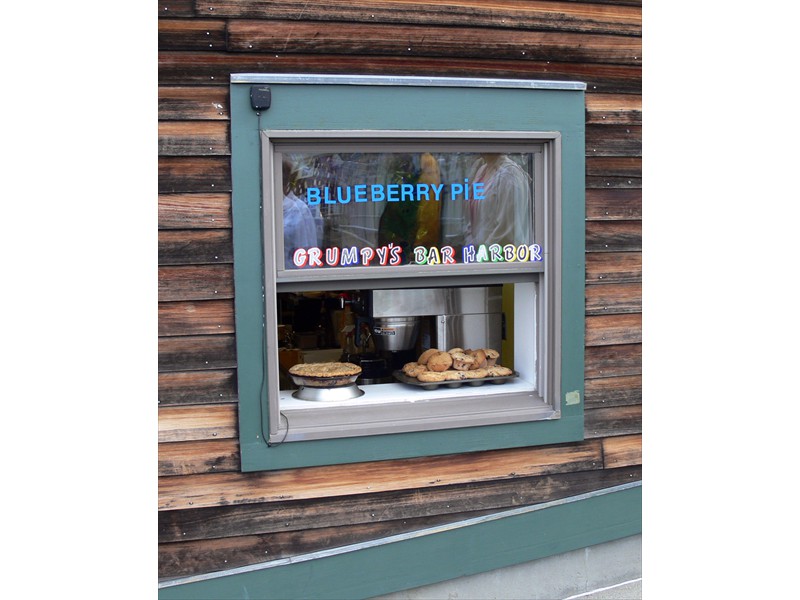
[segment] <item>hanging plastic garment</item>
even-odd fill
[[[284,196],[283,203],[284,256],[284,264],[287,269],[295,268],[291,259],[298,248],[306,249],[317,246],[317,227],[315,219],[308,206],[291,191]]]
[[[530,178],[518,164],[505,154],[484,154],[476,162],[472,180],[484,184],[484,198],[479,200],[471,199],[467,202],[469,221],[466,239],[467,243],[476,245],[485,244],[513,244],[530,243],[532,239],[532,203]]]

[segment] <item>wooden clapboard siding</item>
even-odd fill
[[[230,471],[238,471],[240,467],[238,440],[228,439],[209,440],[178,442],[159,445],[158,458],[158,473],[159,477]]]
[[[587,346],[585,352],[585,378],[590,379],[600,377],[615,377],[633,375],[641,375],[642,371],[641,363],[642,355],[641,344],[622,344],[607,346]]]
[[[226,402],[236,402],[238,398],[235,369],[201,370],[183,371],[179,369],[191,368],[191,361],[187,359],[188,351],[182,354],[174,345],[169,349],[164,346],[175,341],[173,337],[170,341],[164,340],[159,344],[159,368],[158,383],[158,406],[165,407],[173,405],[221,403]],[[221,362],[219,345],[215,344],[216,362]],[[184,338],[179,346],[186,349],[188,345]],[[227,362],[235,362],[232,356]],[[207,346],[206,351],[211,352],[211,348]],[[231,339],[229,335],[222,340]]]
[[[164,511],[159,511],[159,542],[173,542],[300,530],[321,527],[339,527],[385,520],[409,519],[436,514],[456,514],[481,509],[501,509],[544,502],[638,479],[641,474],[640,462],[635,462],[638,435],[617,438],[620,442],[605,449],[604,461],[632,462],[619,468],[559,473],[529,477],[517,477],[486,482],[448,485],[434,488],[392,491],[319,499],[295,500]]]
[[[181,265],[233,263],[233,256],[232,235],[230,229],[219,229],[199,230],[194,229],[190,230],[161,230],[158,234],[158,255],[159,265]]]
[[[586,439],[604,438],[613,436],[642,433],[642,405],[630,405],[605,408],[597,408],[585,411],[585,422],[584,427]]]
[[[586,315],[600,315],[624,313],[641,313],[642,307],[642,283],[621,283],[619,284],[596,285],[586,286]]]
[[[587,347],[592,346],[626,344],[641,342],[642,332],[642,323],[641,314],[621,314],[617,315],[594,315],[586,317],[586,329],[585,342]]]
[[[357,23],[416,24],[426,26],[451,26],[484,27],[507,29],[527,29],[641,35],[641,8],[638,2],[625,2],[607,3],[600,1],[592,4],[561,2],[522,3],[516,0],[495,1],[489,4],[481,0],[463,1],[442,1],[400,0],[379,2],[339,0],[316,2],[313,11],[313,18],[322,21],[339,21]],[[202,14],[212,14],[216,17],[281,20],[302,20],[308,18],[307,5],[291,0],[223,0],[219,2],[205,0],[197,3],[197,11]]]
[[[234,333],[234,309],[232,300],[207,300],[195,302],[178,302],[160,303],[158,315],[158,330],[159,336],[178,336]]]
[[[618,177],[636,179],[640,179],[641,169],[641,158],[637,157],[632,157],[600,156],[594,155],[586,158],[586,173],[589,178],[604,177]]]
[[[158,426],[159,442],[177,442],[226,439],[236,438],[238,434],[237,413],[236,404],[215,404],[202,407],[194,406],[170,406],[160,408],[158,416]]]
[[[187,266],[166,266],[158,268],[158,301],[201,300],[224,299],[233,298],[233,269],[231,264],[203,264]]]
[[[158,22],[158,46],[162,49],[211,51],[225,51],[229,50],[227,43],[227,21],[223,20],[207,18],[199,19],[181,19],[175,20],[161,17]]]
[[[641,188],[629,189],[599,189],[594,188],[586,190],[586,220],[641,220],[642,214],[642,195]]]
[[[642,375],[632,375],[630,376],[622,376],[587,379],[585,383],[585,408],[587,409],[605,406],[611,406],[637,404],[642,404]]]
[[[324,22],[298,22],[230,20],[227,27],[227,50],[277,53],[338,54],[440,57],[471,57],[485,59],[511,59],[640,65],[642,52],[640,37],[555,32],[521,31],[512,36],[507,30],[469,27],[460,28],[412,25],[360,24],[338,23],[335,28]],[[171,47],[160,46],[166,50],[199,50],[203,34],[195,35],[192,40],[184,44],[179,43],[185,36],[176,36],[178,45]],[[464,43],[468,40],[481,40],[479,45]]]
[[[642,256],[641,252],[626,251],[628,252],[589,253],[586,257],[586,284],[637,282],[642,282]]]
[[[182,508],[265,502],[295,499],[323,498],[401,489],[424,488],[508,478],[597,469],[603,468],[600,441],[591,440],[586,442],[545,447],[502,450],[455,455],[372,462],[255,473],[217,473],[179,477],[161,477],[159,489],[159,509],[164,510],[177,510]]]
[[[631,157],[640,157],[642,145],[642,127],[638,125],[588,124],[585,133],[587,158],[602,156]]]
[[[186,17],[195,17],[195,0],[159,0],[158,5],[158,16],[161,17],[166,16],[175,17],[179,16]]]
[[[158,345],[158,366],[160,372],[198,370],[214,370],[236,367],[236,358],[235,339],[233,335],[214,335],[183,336],[179,337],[160,337]]]
[[[642,375],[642,99],[641,2],[637,0],[558,1],[478,0],[331,0],[302,4],[291,0],[163,0],[159,1],[158,228],[159,578],[202,574],[367,540],[508,508],[542,502],[641,479]],[[586,83],[586,271],[585,442],[437,457],[257,473],[239,473],[231,204],[229,75],[254,72],[475,77],[582,81]]]
[[[642,434],[635,434],[625,436],[611,437],[603,439],[604,464],[608,469],[613,469],[635,465],[641,465],[642,461]]]
[[[201,86],[185,87],[178,86],[174,87],[160,87],[158,91],[158,117],[160,121],[229,120],[230,116],[229,111],[228,94],[225,88],[209,86],[199,87]],[[604,114],[613,112],[613,107],[606,109],[598,107],[597,111],[604,110]]]
[[[159,193],[218,193],[231,191],[230,172],[230,158],[226,156],[160,156],[158,164]]]
[[[605,93],[641,93],[641,66],[540,61],[503,60],[420,57],[321,55],[272,53],[220,55],[195,52],[159,52],[159,83],[163,85],[229,85],[230,74],[256,72],[385,75],[526,78],[535,78],[543,80],[576,80],[586,82],[589,91]]]
[[[587,221],[586,228],[586,252],[608,252],[631,251],[641,251],[642,243],[642,228],[641,221],[613,221]]]
[[[291,501],[220,508],[220,507],[159,512],[159,569],[162,574],[185,576],[209,571],[225,561],[228,568],[261,562],[365,540],[375,539],[389,534],[410,531],[520,506],[550,501],[572,495],[641,479],[641,466],[621,465],[617,468],[496,481],[483,485],[467,484],[420,490],[338,497],[332,500]],[[627,444],[609,453],[619,461],[635,459],[635,441],[627,440]]]
[[[586,96],[587,125],[641,125],[642,117],[641,113],[642,103],[641,96],[626,94],[600,94],[594,93]]]
[[[230,193],[214,194],[179,194],[159,194],[158,205],[158,225],[160,229],[230,229],[232,224],[231,219],[231,198]]]
[[[159,152],[161,156],[203,156],[230,155],[230,143],[228,121],[192,121],[188,122],[166,121],[159,123],[158,134]]]

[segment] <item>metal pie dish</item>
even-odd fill
[[[292,394],[293,397],[301,400],[314,401],[337,401],[354,399],[364,395],[364,391],[357,387],[355,383],[345,385],[336,387],[308,387],[302,386]]]

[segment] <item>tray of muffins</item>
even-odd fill
[[[429,390],[445,387],[457,388],[465,385],[478,386],[488,383],[501,384],[518,376],[516,372],[497,363],[499,352],[491,348],[473,349],[454,348],[446,350],[432,348],[423,352],[415,361],[406,363],[402,368],[393,373],[395,379],[403,383]]]

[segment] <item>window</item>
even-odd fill
[[[583,233],[565,241],[566,222],[575,231],[576,216],[582,221],[582,151],[557,128],[457,128],[446,111],[438,117],[439,127],[397,128],[392,109],[427,101],[427,108],[448,107],[457,97],[449,79],[436,103],[427,96],[429,88],[407,85],[366,87],[360,78],[353,86],[326,85],[327,77],[308,85],[280,84],[286,76],[263,76],[271,81],[272,107],[258,110],[235,103],[261,78],[244,76],[249,85],[232,85],[233,206],[242,461],[244,470],[374,459],[573,440],[582,438]],[[420,380],[402,371],[428,348],[449,349],[494,349],[497,363],[509,369],[461,379]],[[362,370],[357,380],[338,387],[315,387],[288,373],[294,363],[353,362]],[[345,99],[358,92],[362,106],[391,98],[385,109],[359,114]],[[551,119],[579,129],[582,147],[582,96],[578,113]],[[563,264],[565,255],[580,259],[580,278]],[[475,126],[488,119],[480,110],[473,115]],[[564,327],[565,307],[570,307],[572,323]],[[503,89],[516,102],[520,88]],[[448,367],[447,375],[466,376]],[[566,189],[571,208],[564,211]],[[344,126],[320,126],[333,120]],[[257,299],[254,280],[262,284]]]

